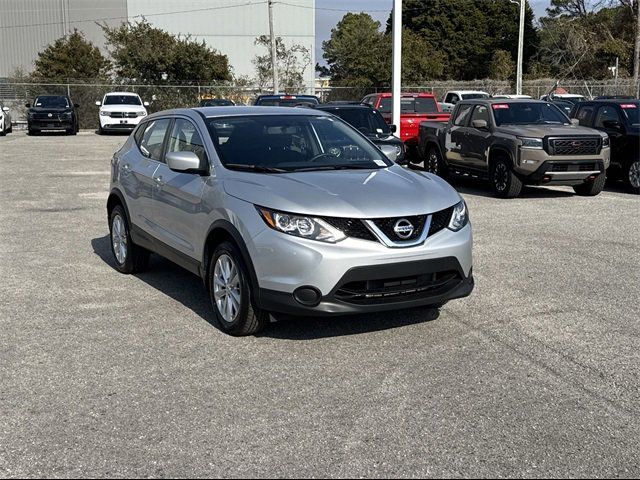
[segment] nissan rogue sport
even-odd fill
[[[340,119],[325,112],[303,108],[267,107],[215,107],[164,111],[146,117],[112,159],[111,188],[107,204],[111,243],[116,267],[122,273],[137,273],[146,268],[150,252],[156,252],[203,278],[220,329],[232,335],[254,334],[267,324],[270,312],[298,315],[335,315],[423,306],[438,308],[449,300],[470,295],[474,285],[472,273],[472,234],[466,205],[458,193],[442,179],[429,173],[408,171],[392,162],[366,137]]]

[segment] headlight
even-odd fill
[[[275,211],[262,207],[256,207],[259,213],[265,222],[270,228],[286,234],[309,239],[331,243],[335,243],[346,238],[345,234],[319,218],[292,214],[288,213]]]
[[[608,136],[604,138],[603,139],[602,147],[605,148],[610,147],[610,139]]]
[[[111,114],[107,111],[105,111],[101,110],[100,112],[100,116],[108,116]]]
[[[147,112],[145,111],[140,111],[136,112],[137,114],[137,116],[146,116],[147,114]]]
[[[64,112],[63,115],[63,117],[67,118],[71,118],[72,114],[71,112]]]
[[[466,226],[469,222],[468,210],[465,202],[461,201],[454,207],[452,215],[448,227],[451,230],[455,232],[460,230]]]
[[[543,149],[543,144],[542,139],[536,138],[519,137],[519,138],[522,143],[522,148],[533,149]]]

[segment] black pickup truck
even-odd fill
[[[626,183],[633,193],[640,194],[640,100],[634,99],[621,99],[614,98],[577,103],[571,113],[572,118],[576,118],[582,126],[594,128],[608,134],[611,142],[611,165],[608,171],[608,176],[613,179],[620,180]]]
[[[578,195],[598,195],[603,189],[610,158],[609,138],[606,134],[593,129],[577,126],[553,104],[544,101],[507,99],[481,99],[457,103],[448,123],[422,122],[419,128],[419,153],[427,171],[443,176],[450,172],[488,178],[497,196],[507,198],[517,197],[524,185],[570,185]]]

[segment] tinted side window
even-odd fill
[[[142,122],[137,128],[134,133],[134,137],[136,144],[140,147],[143,134],[147,127],[147,122]]]
[[[614,106],[604,106],[599,109],[596,119],[595,126],[596,127],[604,128],[603,122],[607,121],[616,121],[620,122],[620,118],[618,113]]]
[[[199,133],[193,123],[184,119],[176,119],[168,142],[167,152],[173,152],[190,151],[196,154],[200,160],[201,166],[206,165],[207,157],[206,158],[205,148]]]
[[[593,118],[593,114],[594,106],[581,106],[578,110],[576,117],[578,119],[581,126],[591,126]]]
[[[380,103],[378,109],[381,113],[391,113],[392,109],[392,99],[389,97],[384,97],[380,99]]]
[[[158,161],[162,161],[162,152],[165,136],[170,123],[170,119],[158,119],[160,120],[149,121],[146,125],[140,142],[139,147],[143,154],[149,158]]]
[[[490,120],[488,108],[486,106],[481,105],[477,106],[476,106],[474,110],[471,119],[471,123],[475,120],[482,120],[486,121],[488,125],[490,124]]]
[[[454,124],[456,126],[461,126],[466,125],[468,118],[472,108],[472,105],[461,105],[455,113],[455,117]]]

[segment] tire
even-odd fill
[[[12,131],[12,125],[10,125],[8,131],[7,129],[7,133],[12,133],[13,129]]]
[[[235,336],[244,336],[256,334],[268,324],[270,314],[254,306],[248,272],[238,248],[232,243],[226,241],[216,246],[210,261],[207,274],[207,286],[217,325],[225,333]]]
[[[603,172],[596,177],[593,181],[589,181],[582,184],[573,186],[574,191],[577,195],[584,196],[595,196],[601,193],[604,188],[606,181],[606,173]]]
[[[139,273],[147,269],[150,255],[149,251],[133,243],[130,234],[130,228],[126,214],[122,206],[118,205],[112,209],[109,219],[110,241],[112,254],[113,254],[117,270],[122,273],[127,274]]]
[[[34,130],[30,128],[28,128],[27,135],[30,136],[35,136],[36,134],[35,130]]]
[[[445,164],[439,151],[435,146],[432,146],[427,149],[427,153],[424,159],[424,167],[426,171],[444,178],[447,176],[448,172],[446,164]]]
[[[99,126],[97,131],[98,135],[104,135],[105,133],[105,131],[101,128],[103,127]]]
[[[499,157],[492,165],[490,173],[490,181],[495,195],[501,198],[514,198],[519,196],[522,190],[523,184],[521,180],[517,177],[513,171],[512,166],[510,161],[504,157]]]
[[[624,179],[631,190],[633,194],[640,194],[640,160],[636,160],[635,162],[631,162],[626,170],[626,175]]]

